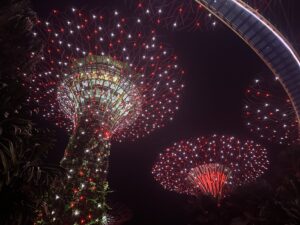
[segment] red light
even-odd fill
[[[219,164],[205,164],[198,167],[194,168],[193,168],[189,174],[189,180],[200,189],[202,193],[213,196],[214,198],[218,198],[219,199],[223,197],[224,191],[224,187],[229,177],[229,171],[223,166]]]

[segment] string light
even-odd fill
[[[260,78],[262,79],[255,79],[247,89],[245,94],[246,96],[246,104],[243,111],[246,127],[253,135],[269,142],[285,145],[291,145],[299,143],[298,122],[291,102],[282,87],[277,78],[273,80],[269,80]]]
[[[206,17],[207,13],[199,7],[197,2],[193,0],[187,0],[183,1],[175,0],[137,0],[138,4],[137,5],[137,10],[140,14],[148,16],[145,18],[152,20],[154,23],[168,27],[178,30],[183,29],[190,29],[195,30],[200,28],[199,24],[209,24],[212,22],[211,18]]]

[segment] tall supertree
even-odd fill
[[[298,123],[294,109],[290,100],[277,78],[273,79],[261,78],[259,79],[255,79],[246,90],[246,101],[243,113],[247,128],[253,135],[269,142],[285,145],[291,145],[299,143],[299,134]]]
[[[160,183],[165,189],[179,193],[197,196],[201,194],[211,196],[219,202],[223,198],[227,196],[237,187],[256,180],[260,176],[267,170],[269,162],[268,161],[266,149],[260,145],[250,140],[244,141],[231,136],[223,136],[213,135],[208,137],[201,137],[175,143],[160,154],[158,159],[153,167],[152,172],[156,181]]]
[[[183,85],[180,78],[184,73],[177,64],[177,58],[160,39],[154,28],[146,29],[147,25],[143,23],[143,18],[126,18],[120,15],[118,11],[90,13],[73,8],[70,13],[61,14],[55,9],[49,21],[38,21],[38,29],[32,36],[44,40],[44,52],[31,52],[32,56],[40,55],[42,61],[32,74],[24,74],[24,85],[29,88],[31,95],[27,101],[35,103],[43,117],[51,119],[59,126],[67,128],[71,133],[71,137],[62,160],[62,164],[68,171],[64,187],[57,187],[53,201],[45,205],[45,215],[41,214],[37,223],[66,224],[107,224],[107,214],[106,195],[108,191],[107,175],[111,141],[133,140],[147,135],[153,131],[164,126],[166,122],[172,120],[175,112],[178,108],[178,104]]]
[[[134,0],[136,1],[129,0],[125,0],[130,4],[134,4],[138,11],[147,16],[156,24],[165,26],[174,29],[178,30],[182,29],[197,30],[205,28],[208,29],[214,28],[217,24],[217,21],[210,12],[209,12],[200,4],[195,0]],[[272,0],[245,0],[245,2],[253,7],[258,10],[263,10],[267,9],[269,5]]]

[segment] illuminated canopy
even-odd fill
[[[129,75],[130,71],[127,66],[108,57],[94,56],[90,56],[76,61],[72,67],[72,74],[63,81],[58,88],[58,100],[63,111],[75,123],[74,126],[76,126],[77,118],[86,113],[90,116],[99,121],[99,125],[103,128],[104,127],[111,133],[126,127],[134,122],[139,115],[141,110],[142,100],[138,90],[135,85],[130,79],[135,74]]]
[[[204,164],[191,169],[189,173],[188,174],[188,179],[192,184],[193,186],[198,187],[201,192],[202,193],[213,196],[215,198],[219,199],[223,197],[224,189],[225,185],[229,182],[230,178],[230,170],[224,166],[220,164],[216,163],[207,163],[209,164]]]

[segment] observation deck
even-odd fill
[[[246,42],[258,55],[271,70],[279,79],[291,99],[299,122],[300,120],[300,62],[298,54],[285,37],[266,19],[255,10],[245,3],[240,0],[195,0],[219,19]]]

